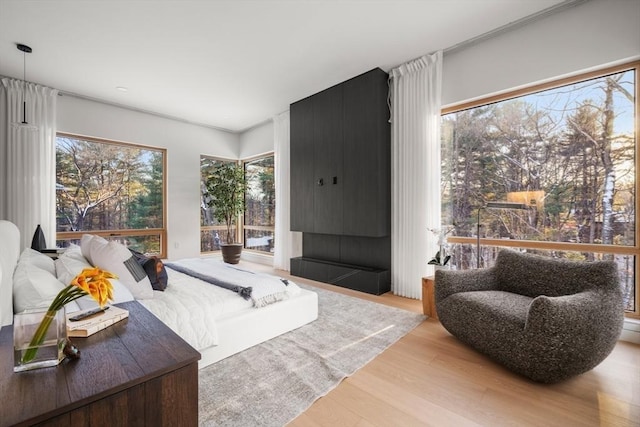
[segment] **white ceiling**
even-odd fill
[[[563,2],[558,0],[185,0],[0,0],[0,75],[23,78],[23,53],[16,49],[16,43],[28,44],[34,51],[26,56],[26,79],[73,94],[236,132],[245,130],[287,109],[289,104],[375,67],[388,70],[402,63],[437,50],[447,48]],[[127,93],[116,90],[119,85],[128,88]]]

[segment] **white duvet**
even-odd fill
[[[249,309],[255,310],[260,308],[253,307],[253,301],[244,299],[236,293],[205,282],[174,270],[170,268],[166,268],[168,276],[168,287],[163,291],[155,291],[152,299],[138,300],[144,306],[193,347],[200,350],[219,344],[216,319],[237,312]],[[292,282],[289,282],[288,291],[292,296],[300,292],[300,288]],[[213,270],[208,273],[214,274]],[[215,264],[215,260],[210,261]]]
[[[296,284],[269,274],[253,272],[245,269],[216,260],[201,258],[190,258],[181,260],[175,263],[176,269],[185,268],[188,270],[183,273],[190,274],[194,273],[203,275],[203,280],[208,281],[208,278],[216,279],[217,283],[223,282],[228,286],[239,286],[243,288],[251,288],[250,297],[253,302],[254,307],[260,308],[269,305],[296,295],[300,292],[300,288]]]
[[[252,305],[250,301],[246,301],[237,295],[227,290],[216,287],[189,276],[167,268],[168,280],[168,285],[164,292],[154,291],[154,298],[139,301],[157,317],[166,324],[193,347],[199,350],[218,344],[218,336],[215,318],[227,312],[244,309]]]

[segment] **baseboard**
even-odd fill
[[[632,342],[633,343],[640,344],[640,320],[634,319],[625,319],[622,332],[619,340],[624,341]]]

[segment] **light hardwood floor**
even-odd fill
[[[290,423],[289,427],[350,426],[562,426],[640,426],[640,345],[620,341],[610,356],[593,370],[570,380],[554,385],[537,384],[512,373],[456,340],[436,320],[429,318],[325,396],[319,399],[306,411]],[[295,277],[298,282],[417,312],[422,312],[422,302],[390,295],[375,296]],[[284,276],[286,272],[270,270]]]

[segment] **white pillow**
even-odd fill
[[[13,296],[14,302],[14,311],[19,312],[29,308],[47,308],[59,292],[66,286],[64,282],[59,281],[56,277],[56,269],[54,260],[48,256],[30,248],[26,248],[22,253],[17,267],[14,273],[14,292]],[[69,313],[80,309],[76,302],[73,301],[65,305],[66,312]]]
[[[101,241],[99,242],[107,243],[107,240],[99,236],[95,235],[87,234],[83,234],[81,238],[80,246],[82,255],[93,265],[95,265],[91,257],[90,248],[90,242],[94,240]]]
[[[56,261],[56,274],[58,278],[65,286],[70,284],[72,280],[86,268],[94,268],[84,257],[81,259],[65,256],[61,256]]]
[[[153,289],[149,279],[146,273],[129,250],[124,246],[116,242],[111,241],[107,242],[94,238],[89,241],[89,249],[92,261],[95,266],[113,273],[118,276],[119,280],[127,287],[135,299],[148,299],[153,298]]]
[[[27,309],[43,307],[47,308],[51,303],[55,297],[65,286],[51,273],[43,269],[23,263],[19,263],[16,268],[13,278],[13,296],[14,312],[18,313]]]
[[[78,254],[73,252],[69,253],[65,252],[55,262],[56,274],[58,279],[65,285],[69,285],[74,278],[85,268],[94,268],[81,254],[78,258]]]
[[[65,314],[74,313],[72,312],[80,311],[81,309],[78,304],[77,301],[78,300],[75,300],[68,303],[64,306],[65,308]]]
[[[60,253],[59,253],[57,258],[71,258],[80,260],[84,260],[88,262],[84,256],[81,251],[81,247],[78,245],[74,244],[70,244],[68,247],[64,248],[64,250]]]
[[[94,268],[83,256],[79,260],[76,255],[72,254],[69,256],[62,256],[56,260],[55,265],[59,280],[64,284],[68,284],[80,273],[86,268]],[[127,287],[119,279],[109,279],[113,287],[113,299],[109,302],[116,303],[125,302],[134,300],[133,296]],[[98,305],[96,301],[88,295],[76,300],[80,309],[88,308],[89,306],[94,307]]]
[[[50,257],[44,254],[30,248],[25,248],[21,254],[19,258],[18,263],[25,263],[28,265],[37,267],[46,271],[55,276],[55,271],[54,260]]]

